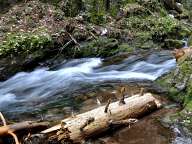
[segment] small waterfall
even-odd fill
[[[188,43],[188,38],[185,38],[182,40],[184,45],[183,44],[183,48],[189,48]]]

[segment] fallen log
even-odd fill
[[[26,122],[22,122],[9,125],[5,125],[1,127],[0,128],[0,137],[3,136],[9,135],[11,133],[15,133],[24,131],[25,132],[36,129],[42,129],[40,130],[47,128],[49,124],[50,123],[44,122],[38,122],[28,121],[24,121]]]
[[[122,103],[122,99],[118,102],[110,103],[110,101],[109,100],[106,106],[100,106],[100,107],[73,117],[68,118],[61,121],[61,124],[59,124],[55,126],[41,132],[41,134],[45,134],[55,138],[57,138],[58,141],[67,142],[79,143],[85,139],[94,136],[111,128],[113,125],[118,124],[132,123],[132,119],[128,120],[130,119],[128,118],[139,118],[147,113],[148,113],[157,109],[160,108],[161,104],[152,94],[148,93],[140,95],[135,95],[131,97],[127,98],[124,99],[124,103]],[[129,119],[126,121],[124,119]]]

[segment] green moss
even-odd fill
[[[162,3],[157,0],[138,0],[138,3],[147,9],[154,13],[159,13],[160,12],[165,14],[166,12],[166,11],[163,6]]]
[[[131,47],[132,46],[136,46],[134,47],[141,48],[162,47],[166,45],[166,48],[177,48],[182,47],[183,43],[180,41],[184,38],[189,36],[191,32],[189,28],[183,25],[177,20],[168,16],[154,15],[144,16],[137,15],[133,16],[130,16],[126,18],[123,18],[119,23],[120,27],[125,28],[130,30],[134,36]],[[166,39],[166,44],[164,43],[165,41]]]
[[[104,1],[102,0],[91,0],[87,1],[88,5],[87,3],[87,8],[88,14],[87,12],[89,19],[88,19],[91,23],[100,24],[106,22],[105,15],[106,14],[105,9]]]
[[[179,112],[175,115],[172,118],[172,122],[175,123],[179,124],[184,127],[188,129],[186,130],[190,130],[186,133],[192,132],[192,119],[191,115],[192,109],[192,83],[191,79],[192,73],[192,66],[191,68],[192,62],[190,58],[187,59],[181,63],[179,63],[177,67],[179,68],[179,72],[178,74],[178,69],[176,70],[177,72],[172,72],[158,80],[157,81],[160,85],[168,90],[168,94],[167,95],[170,99],[175,101],[181,104],[183,108],[183,110]],[[179,85],[184,83],[184,79],[187,79],[185,78],[189,78],[189,80],[187,83],[186,88],[181,91],[178,90],[175,86],[179,84]]]
[[[118,47],[118,41],[116,39],[108,38],[102,38],[102,37],[95,40],[94,40],[84,44],[80,49],[80,51],[76,53],[76,56],[80,57],[97,56],[105,57],[110,56],[114,54]]]
[[[178,48],[182,48],[183,46],[183,41],[181,40],[170,39],[166,39],[165,42],[164,48],[165,47],[166,48],[173,49]]]
[[[83,8],[83,1],[81,0],[70,0],[64,1],[58,0],[56,1],[61,1],[60,3],[56,2],[55,3],[59,8],[60,6],[60,8],[65,14],[65,16],[69,17],[73,17],[78,15]]]
[[[186,105],[185,109],[189,111],[192,111],[192,101],[190,97],[190,100]]]
[[[134,50],[134,48],[129,46],[127,43],[122,43],[122,44],[118,46],[118,50],[116,51],[121,52],[125,52],[132,53]]]
[[[140,5],[136,3],[129,3],[125,5],[123,9],[123,11],[126,17],[133,16],[138,16],[138,15],[142,16],[146,16],[151,14],[150,11],[149,11]]]
[[[191,46],[192,46],[192,36],[191,34],[188,41],[188,45]]]

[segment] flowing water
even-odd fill
[[[114,57],[109,59],[93,58],[86,58],[69,60],[62,63],[51,68],[44,67],[42,68],[38,68],[31,72],[21,72],[16,74],[16,75],[5,81],[0,83],[0,110],[10,119],[24,119],[39,118],[41,114],[45,115],[44,117],[51,119],[57,115],[61,117],[55,119],[60,119],[66,116],[66,112],[71,113],[75,111],[80,107],[83,112],[93,108],[93,103],[99,102],[93,97],[96,97],[95,93],[96,89],[103,92],[96,94],[104,96],[104,91],[110,87],[110,92],[105,95],[115,94],[114,88],[115,90],[114,84],[121,85],[124,83],[134,82],[141,83],[145,81],[153,81],[174,69],[176,65],[176,62],[168,51],[163,51],[161,52],[156,52],[144,56],[140,55],[125,56],[122,58],[118,58],[118,60]],[[167,144],[167,141],[163,143]]]
[[[176,64],[175,60],[166,52],[157,53],[151,54],[146,57],[140,56],[130,56],[126,58],[119,62],[112,64],[105,64],[101,58],[87,58],[77,59],[66,61],[52,69],[44,68],[39,68],[30,73],[21,72],[6,81],[0,83],[0,107],[1,111],[5,111],[7,113],[15,113],[19,114],[24,112],[37,111],[50,104],[55,103],[54,107],[57,107],[57,102],[59,106],[72,105],[73,101],[70,99],[74,93],[82,90],[93,85],[97,85],[103,83],[107,81],[130,80],[138,81],[139,80],[154,80],[173,69]],[[61,101],[63,102],[61,105]]]

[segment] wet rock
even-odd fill
[[[168,91],[168,97],[173,100],[177,102],[182,105],[183,109],[182,111],[178,113],[179,114],[172,118],[173,119],[173,123],[176,123],[182,126],[182,128],[186,128],[191,132],[192,132],[192,128],[191,125],[192,121],[191,117],[192,107],[192,93],[191,89],[192,89],[191,77],[192,73],[191,66],[191,61],[189,57],[188,59],[187,59],[181,63],[178,64],[176,71],[169,74],[164,77],[162,77],[158,83],[160,83],[162,87],[167,87]]]
[[[165,42],[164,47],[167,49],[172,49],[172,50],[176,48],[182,48],[184,44],[182,40],[166,39]]]
[[[105,57],[113,55],[115,51],[118,47],[118,42],[119,44],[118,40],[111,38],[101,38],[103,37],[100,38],[96,40],[94,40],[90,42],[86,43],[80,48],[81,50],[75,54],[77,56],[75,57],[79,57],[96,56],[100,56]]]

